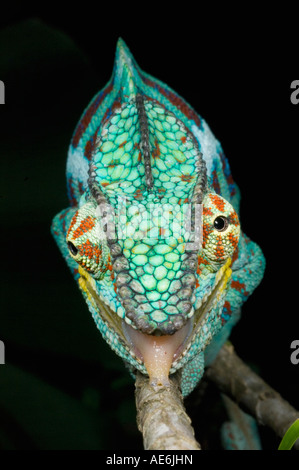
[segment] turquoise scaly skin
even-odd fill
[[[67,162],[67,181],[70,206],[54,218],[52,228],[53,235],[82,292],[98,328],[109,345],[128,365],[132,374],[137,370],[147,375],[147,370],[127,332],[130,327],[146,335],[175,335],[177,331],[185,331],[186,338],[170,368],[170,375],[181,368],[181,388],[184,396],[188,395],[201,379],[205,366],[212,362],[239,318],[241,306],[261,281],[266,263],[260,248],[241,231],[239,219],[240,192],[232,178],[228,162],[220,145],[204,120],[179,96],[165,84],[140,70],[124,42],[119,38],[112,78],[104,88],[95,96],[81,117],[70,144]]]

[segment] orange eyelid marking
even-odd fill
[[[239,224],[239,220],[237,215],[236,212],[232,212],[229,216],[229,223],[233,225],[238,226]]]
[[[91,230],[95,225],[95,220],[93,217],[89,216],[86,217],[86,218],[82,220],[79,226],[74,232],[72,236],[72,239],[74,239],[78,238],[84,234],[85,233]]]
[[[72,229],[76,223],[77,222],[78,210],[73,217],[71,221],[71,223],[68,230],[67,236],[69,236],[70,232],[71,234]]]
[[[213,213],[210,207],[203,207],[203,215],[206,216],[213,216]]]
[[[212,194],[209,195],[211,196],[209,196],[214,205],[219,211],[223,212],[225,207],[225,201],[220,196]]]

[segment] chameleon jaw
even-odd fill
[[[126,350],[128,355],[132,358],[136,368],[149,375],[152,383],[156,385],[164,385],[168,383],[168,376],[183,366],[188,360],[188,352],[196,339],[199,335],[208,315],[220,299],[231,277],[231,271],[230,267],[231,261],[230,258],[222,267],[217,274],[215,283],[211,291],[204,296],[200,305],[195,311],[193,315],[182,328],[172,335],[164,335],[158,336],[145,334],[133,328],[121,318],[106,304],[102,301],[96,292],[94,279],[80,265],[79,270],[80,277],[79,280],[79,285],[96,311],[101,320],[106,326],[108,330],[114,333],[116,343],[121,345]]]
[[[231,259],[230,257],[217,273],[215,283],[212,289],[202,299],[200,303],[197,307],[194,314],[193,329],[186,346],[179,357],[174,359],[172,366],[173,371],[179,369],[183,364],[182,362],[185,356],[187,356],[192,345],[201,334],[202,329],[207,322],[210,314],[221,300],[230,281],[232,273],[230,266],[231,264]]]
[[[138,357],[142,360],[144,364],[150,379],[150,383],[155,386],[165,386],[169,385],[169,374],[174,358],[179,357],[192,331],[193,322],[190,318],[183,327],[172,335],[162,335],[158,336],[152,335],[147,335],[135,329],[123,322],[123,327],[127,340],[131,344],[135,354]]]

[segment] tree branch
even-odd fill
[[[282,437],[293,422],[299,418],[299,412],[295,409],[255,373],[237,356],[232,345],[225,345],[220,351],[216,359],[210,367],[206,369],[205,377],[213,383],[224,393],[232,399],[246,412],[254,416],[260,424],[270,427],[278,436]],[[154,387],[150,385],[148,377],[137,372],[135,387],[135,394],[137,413],[137,419],[138,429],[143,433],[144,449],[149,450],[201,450],[200,444],[195,440],[191,421],[185,410],[179,384],[179,372],[170,377],[170,387]],[[294,445],[295,449],[299,450],[299,440]]]
[[[242,361],[236,354],[232,345],[225,345],[219,353],[216,359],[206,372],[206,377],[217,385],[219,389],[230,397],[235,401],[247,412],[254,416],[260,424],[268,426],[275,431],[278,436],[282,437],[290,426],[299,416],[299,412],[295,409],[246,365]],[[293,447],[299,450],[299,439]]]
[[[143,436],[144,448],[147,450],[200,450],[200,446],[196,441],[194,437],[194,431],[191,425],[191,421],[185,410],[179,386],[179,376],[176,374],[170,378],[170,386],[165,386],[157,388],[149,384],[149,378],[137,372],[135,387],[135,394],[137,413],[137,419],[138,429],[142,432]]]

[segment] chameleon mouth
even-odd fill
[[[148,373],[151,384],[159,386],[166,385],[169,383],[169,375],[170,369],[175,358],[179,357],[192,331],[193,324],[193,320],[189,319],[185,325],[172,335],[162,335],[158,336],[145,334],[133,328],[129,325],[123,322],[123,329],[128,342],[131,343],[134,354],[142,360]]]
[[[103,323],[105,323],[109,331],[113,331],[115,338],[115,342],[123,347],[135,362],[136,368],[149,375],[152,384],[159,385],[163,385],[167,384],[169,375],[173,373],[180,368],[189,360],[187,354],[191,346],[200,334],[210,312],[217,304],[221,298],[231,276],[230,259],[217,273],[215,283],[211,290],[198,302],[197,307],[192,318],[188,319],[185,325],[175,333],[171,335],[148,335],[131,327],[126,321],[118,316],[99,296],[96,291],[96,287],[94,279],[81,267],[79,267],[80,276],[79,281],[80,288],[84,291]],[[113,347],[113,343],[109,345]]]
[[[219,304],[224,296],[225,291],[229,283],[231,277],[232,271],[230,267],[231,263],[230,257],[227,261],[217,273],[214,286],[212,288],[197,304],[193,319],[193,325],[192,332],[189,337],[185,347],[180,356],[181,357],[174,358],[172,365],[172,370],[176,370],[184,365],[184,357],[186,357],[191,346],[201,334],[201,331],[208,320],[209,315]],[[200,350],[196,351],[200,353]]]

